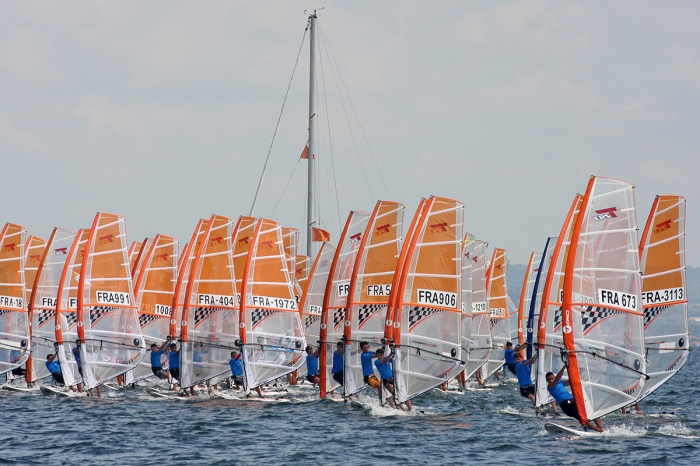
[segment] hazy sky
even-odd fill
[[[573,195],[584,191],[590,174],[626,179],[637,187],[638,221],[642,229],[655,194],[681,194],[688,198],[688,265],[700,266],[697,228],[700,202],[700,105],[700,4],[696,2],[418,2],[404,1],[300,2],[287,0],[238,2],[108,1],[3,1],[0,5],[0,150],[3,165],[0,220],[24,224],[31,233],[47,238],[53,226],[76,229],[88,226],[97,210],[125,215],[131,241],[163,232],[187,242],[198,219],[215,213],[235,217],[248,213],[306,24],[305,8],[324,7],[318,19],[393,199],[407,204],[407,224],[420,198],[433,194],[457,198],[466,204],[466,230],[510,253],[511,263],[527,262],[531,250],[541,250],[548,235],[557,235]],[[326,226],[338,237],[339,223],[334,190],[324,174],[332,172],[329,139],[332,143],[341,222],[350,210],[372,210],[375,200],[388,197],[348,101],[344,100],[353,133],[349,131],[326,51],[319,62],[321,207]],[[308,40],[303,50],[256,215],[269,216],[296,164],[296,173],[272,218],[290,226],[304,226],[305,163],[296,162],[307,138]]]

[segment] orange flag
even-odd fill
[[[308,159],[309,148],[308,145],[306,145],[301,154],[300,159]],[[314,153],[313,158],[315,161],[315,155]]]
[[[312,241],[315,242],[323,242],[330,241],[331,237],[329,232],[320,228],[312,227],[313,228]]]

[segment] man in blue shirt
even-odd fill
[[[150,361],[152,371],[155,376],[161,379],[166,379],[170,375],[168,371],[163,369],[162,366],[161,357],[164,355],[165,351],[164,351],[169,342],[169,337],[160,348],[154,343],[150,346],[151,350]]]
[[[361,354],[360,357],[363,374],[364,383],[368,385],[375,390],[379,390],[381,383],[376,377],[374,373],[374,369],[372,365],[372,359],[377,357],[376,353],[372,351],[369,351],[370,346],[368,342],[364,341],[360,343]]]
[[[567,416],[572,417],[580,421],[581,420],[576,407],[574,398],[565,387],[565,385],[570,385],[570,381],[561,381],[566,366],[562,366],[556,376],[551,372],[546,373],[546,379],[548,386],[548,390],[551,395],[559,405]],[[589,420],[585,425],[596,432],[604,432],[602,422],[599,418],[594,420]]]
[[[81,340],[79,339],[75,341],[76,345],[72,350],[72,354],[78,368],[78,371],[81,377],[83,376],[83,373],[81,365]]]
[[[344,386],[344,360],[343,362],[344,354],[344,343],[340,340],[337,344],[337,350],[333,354],[333,363],[331,371],[332,377],[340,386]]]
[[[47,360],[45,364],[47,368],[51,374],[54,381],[61,386],[65,386],[65,383],[59,361],[57,359],[57,354],[47,354]],[[71,391],[76,392],[75,387],[69,387]]]
[[[305,350],[307,354],[306,358],[307,370],[307,380],[314,385],[320,384],[319,367],[319,350],[313,351],[313,346],[307,346]]]
[[[531,365],[536,361],[537,353],[531,358],[523,362],[521,352],[514,352],[515,369],[520,389],[521,396],[529,399],[532,403],[533,408],[535,408],[538,415],[543,413],[542,409],[536,406],[535,387],[532,381],[531,374]]]
[[[229,364],[231,369],[232,375],[228,383],[230,389],[231,387],[231,379],[239,391],[243,384],[243,370],[241,358],[241,354],[235,350],[231,352],[231,358]]]
[[[169,361],[169,372],[173,379],[171,389],[173,391],[177,390],[177,385],[176,381],[179,382],[180,380],[180,357],[179,352],[175,343],[171,343],[169,347],[168,357]]]
[[[376,351],[378,360],[374,362],[380,375],[383,386],[394,398],[395,394],[395,390],[393,372],[391,365],[391,360],[393,357],[393,352],[386,356],[384,356],[385,351],[382,347]],[[392,408],[396,408],[396,407],[392,398],[388,398],[387,401]],[[405,402],[408,409],[409,410],[413,409],[410,400]],[[401,403],[399,404],[399,408],[404,411],[406,410]]]

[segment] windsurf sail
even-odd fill
[[[309,256],[303,255],[298,254],[297,257],[295,269],[295,278],[298,284],[300,291],[299,297],[300,299],[306,286],[306,283],[309,276],[311,265],[311,261]]]
[[[476,239],[466,244],[468,250],[464,257],[471,261],[471,284],[472,288],[471,299],[472,316],[471,337],[468,362],[465,371],[465,378],[469,378],[488,361],[492,348],[492,341],[490,329],[490,322],[486,294],[486,273],[488,269],[486,251],[487,243]]]
[[[90,234],[90,229],[81,229],[73,236],[66,231],[65,242],[57,243],[61,248],[54,248],[54,254],[60,255],[65,254],[66,250],[62,249],[72,238],[72,242],[65,259],[58,286],[55,305],[55,337],[58,348],[58,358],[65,383],[68,387],[82,382],[82,377],[72,350],[76,347],[75,343],[78,338],[77,323],[78,292],[86,243]],[[46,293],[47,297],[51,297],[51,288],[47,286]],[[56,268],[61,267],[57,263]],[[61,260],[60,256],[57,261]]]
[[[582,196],[578,193],[574,199],[565,219],[560,233],[547,260],[549,267],[543,287],[539,315],[537,322],[537,339],[538,357],[535,367],[536,405],[539,406],[554,401],[547,389],[546,372],[557,373],[561,367],[560,351],[564,348],[561,331],[562,313],[561,309],[563,292],[564,270],[571,242],[571,235],[581,207]]]
[[[392,283],[402,243],[404,205],[394,201],[378,201],[369,219],[357,252],[348,290],[343,337],[345,343],[343,371],[345,396],[351,396],[367,387],[363,380],[359,343],[365,341],[369,343],[371,351],[383,346],[385,322]]]
[[[471,343],[472,327],[472,262],[473,245],[475,238],[470,233],[466,233],[463,242],[462,272],[461,276],[462,280],[461,288],[462,300],[462,313],[461,320],[462,324],[461,335],[463,358],[468,364]],[[465,365],[465,371],[467,370]]]
[[[403,248],[408,248],[397,289],[392,286],[392,295],[397,292],[394,319],[393,344],[395,355],[393,360],[396,402],[402,403],[451,379],[464,369],[462,358],[461,337],[462,300],[461,291],[463,224],[464,205],[460,202],[446,198],[432,196],[424,205],[410,241],[404,242]]]
[[[309,275],[300,304],[300,316],[302,324],[304,328],[305,336],[308,345],[317,347],[320,339],[320,323],[325,291],[329,273],[336,249],[332,243],[328,242],[323,242],[320,248],[313,265],[309,271]]]
[[[27,233],[24,227],[7,222],[0,233],[0,374],[10,371],[24,364],[29,357],[31,348],[30,342],[29,323],[27,316],[25,277],[25,244],[27,240]]]
[[[689,350],[688,305],[687,296],[685,250],[685,229],[686,199],[679,196],[665,195],[656,197],[641,239],[639,251],[642,264],[642,303],[644,315],[644,322],[647,371],[650,379],[646,381],[641,397],[646,397],[677,373],[687,361]]]
[[[305,341],[296,298],[294,292],[294,274],[287,269],[287,261],[285,252],[282,227],[276,222],[266,219],[257,220],[243,272],[241,290],[241,342],[243,349],[244,387],[247,394],[253,389],[296,370],[303,362]]]
[[[487,273],[487,302],[490,321],[489,325],[492,339],[492,349],[487,362],[482,369],[482,375],[484,379],[488,377],[500,369],[505,361],[505,345],[511,339],[510,322],[510,316],[508,308],[508,299],[506,282],[507,264],[507,253],[504,249],[496,248],[493,253],[489,269]]]
[[[542,293],[551,260],[551,252],[555,245],[557,238],[548,238],[542,253],[538,254],[539,262],[535,264],[533,272],[534,278],[534,283],[530,291],[531,295],[525,310],[527,316],[525,320],[520,322],[523,326],[524,336],[523,342],[527,344],[527,348],[523,351],[525,360],[530,359],[535,352],[536,348],[534,344],[537,342],[537,323],[542,300]]]
[[[562,306],[562,334],[569,360],[568,373],[573,396],[582,423],[595,419],[634,402],[642,393],[646,377],[643,316],[634,187],[627,182],[601,177],[591,177],[572,234],[571,247],[566,261]]]
[[[238,300],[235,282],[231,242],[235,222],[227,217],[213,214],[201,236],[191,242],[195,246],[182,309],[180,362],[181,380],[181,388],[188,388],[228,372],[229,368],[230,353],[239,337],[238,320]]]
[[[320,339],[322,343],[319,351],[320,397],[325,398],[327,394],[340,386],[339,382],[333,379],[332,374],[333,352],[344,335],[343,323],[345,322],[345,312],[351,277],[353,271],[358,250],[369,219],[370,214],[362,211],[351,211],[348,217],[331,263],[323,299],[320,322]]]
[[[542,253],[532,252],[527,266],[523,284],[521,291],[520,300],[518,311],[517,341],[519,345],[527,344],[528,329],[527,324],[529,320],[530,309],[533,296],[533,290],[535,289],[542,255]],[[525,350],[520,353],[525,354]]]
[[[299,230],[287,227],[283,227],[282,230],[283,244],[287,265],[287,269],[292,276],[295,297],[297,301],[297,304],[299,304],[303,290],[297,279],[296,270],[297,272],[297,256],[299,237]]]
[[[133,285],[129,267],[125,220],[121,216],[105,213],[97,213],[86,243],[79,283],[77,315],[78,327],[78,335],[81,341],[81,363],[83,371],[83,380],[87,388],[91,389],[131,369],[141,361],[145,354],[146,349],[133,296]]]
[[[25,378],[28,382],[31,371],[30,367],[32,364],[32,353],[34,352],[33,339],[33,328],[32,311],[30,306],[31,300],[40,263],[46,248],[46,240],[32,235],[27,238],[25,245],[25,284],[28,314],[27,316],[29,329],[30,342],[32,346],[30,353],[26,362],[26,369]]]
[[[139,317],[139,322],[148,348],[154,343],[159,347],[163,345],[170,333],[171,319],[175,317],[172,312],[173,294],[177,279],[177,267],[179,256],[179,242],[170,236],[158,234],[146,246],[139,261],[138,272],[134,285],[134,295]],[[144,358],[134,369],[127,374],[127,383],[133,383],[153,375],[149,358]],[[162,367],[168,367],[167,357],[164,353],[161,358]]]

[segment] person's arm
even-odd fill
[[[537,352],[536,354],[526,361],[523,364],[526,366],[533,364],[536,361],[537,357]]]
[[[566,368],[567,367],[563,366],[562,367],[557,374],[555,378],[552,382],[548,384],[548,388],[552,388],[557,385],[557,384],[561,379]],[[569,381],[567,381],[563,383],[567,386],[568,382]]]
[[[393,358],[393,353],[392,353],[388,355],[383,357],[384,358],[379,359],[379,363],[382,364],[384,364],[391,360],[392,356]]]

